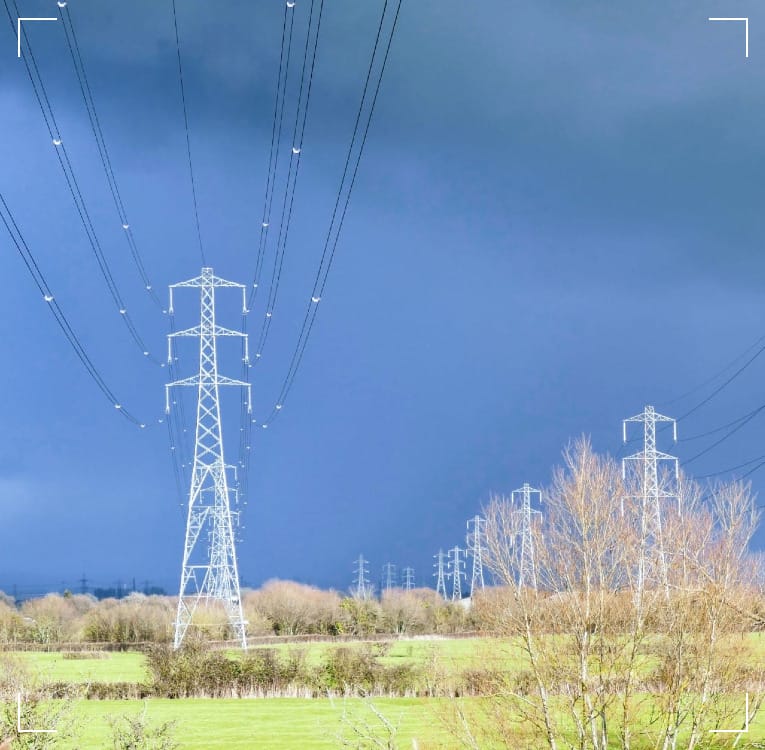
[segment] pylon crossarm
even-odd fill
[[[205,332],[205,335],[217,336],[248,337],[245,332],[235,330],[216,325],[213,330],[209,332]],[[195,326],[186,329],[180,330],[167,334],[169,338],[186,337],[197,337],[202,335],[201,326]]]

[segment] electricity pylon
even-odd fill
[[[445,564],[446,556],[442,549],[439,549],[438,553],[434,557],[437,561],[433,564],[437,571],[433,574],[437,579],[436,591],[446,600],[447,598],[445,578]]]
[[[643,424],[643,450],[630,456],[625,457],[622,462],[623,476],[626,480],[628,461],[639,461],[642,465],[642,477],[639,467],[635,471],[641,481],[641,493],[635,497],[640,503],[640,521],[641,527],[640,550],[637,575],[637,597],[641,598],[645,584],[646,574],[646,562],[650,551],[654,552],[658,562],[660,582],[665,591],[665,595],[669,600],[669,586],[666,557],[663,540],[661,499],[677,497],[676,493],[659,486],[658,465],[660,461],[670,461],[674,463],[674,476],[677,483],[679,470],[677,458],[657,450],[656,443],[656,422],[671,423],[673,428],[673,441],[677,442],[677,427],[675,419],[657,413],[653,406],[647,405],[642,413],[623,421],[623,441],[627,443],[627,423],[638,422]]]
[[[397,587],[397,576],[395,564],[389,562],[383,565],[382,576],[383,587],[385,591],[390,591]]]
[[[403,586],[405,591],[410,591],[414,589],[415,585],[415,570],[411,567],[405,567],[402,572],[403,576]]]
[[[353,584],[353,593],[356,598],[361,599],[367,599],[371,597],[371,589],[369,581],[367,577],[368,572],[367,563],[368,561],[360,554],[356,562],[356,566],[354,570],[356,577]]]
[[[456,545],[448,551],[449,562],[448,565],[451,575],[452,581],[452,594],[451,599],[454,601],[462,599],[462,580],[465,576],[464,568],[463,549]]]
[[[477,515],[467,521],[467,551],[472,557],[472,572],[470,590],[470,596],[472,597],[476,589],[484,589],[485,585],[483,571],[483,541],[485,520]]]
[[[531,494],[537,494],[541,505],[541,491],[531,487],[528,483],[524,483],[522,487],[511,492],[511,502],[515,504],[516,496],[520,496],[520,509],[516,512],[520,513],[520,524],[521,548],[519,566],[519,586],[528,586],[536,590],[537,586],[535,546],[532,525],[532,518],[534,514],[541,515],[541,512],[531,507]]]
[[[197,411],[195,447],[189,494],[184,551],[173,647],[180,646],[200,602],[220,601],[223,605],[236,638],[246,650],[246,622],[243,618],[233,525],[239,521],[238,511],[231,512],[231,494],[237,500],[236,491],[230,489],[224,454],[219,395],[220,386],[234,386],[247,388],[248,412],[251,412],[251,389],[247,382],[219,375],[217,359],[217,338],[224,336],[244,337],[246,362],[247,358],[247,335],[217,325],[215,317],[215,288],[241,288],[245,314],[245,286],[216,277],[212,268],[204,267],[200,276],[170,286],[169,314],[173,314],[173,289],[187,287],[200,289],[201,313],[199,326],[168,334],[168,359],[173,362],[173,338],[199,337],[199,374],[166,384],[166,413],[170,412],[170,387],[197,387]]]

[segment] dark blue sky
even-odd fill
[[[433,552],[463,540],[465,521],[494,493],[545,482],[567,439],[587,432],[599,450],[618,450],[622,420],[651,403],[672,417],[685,413],[725,378],[680,401],[671,401],[715,373],[762,334],[765,12],[754,2],[521,2],[479,3],[406,0],[351,205],[305,361],[281,416],[268,430],[256,430],[239,568],[247,584],[284,576],[325,586],[346,587],[359,551],[371,560],[373,580],[386,560],[416,567],[418,582],[430,579]],[[5,234],[0,234],[5,280],[0,313],[0,587],[56,585],[84,574],[102,585],[133,576],[176,588],[184,537],[163,424],[135,430],[106,403],[69,349]],[[85,62],[127,211],[155,288],[199,272],[169,0],[123,4],[70,0]],[[246,283],[253,275],[259,233],[283,11],[281,1],[218,4],[178,0],[186,89],[203,240],[217,274]],[[123,404],[150,423],[163,416],[165,372],[140,357],[115,312],[75,212],[7,23],[0,39],[0,188],[75,329]],[[282,285],[264,358],[252,372],[256,419],[271,411],[290,357],[322,248],[382,3],[327,2]],[[168,323],[143,293],[117,220],[59,24],[30,27],[30,38],[99,236],[132,315],[153,351],[163,354]],[[739,417],[764,402],[765,359],[756,361],[722,393],[679,424],[678,456],[688,459],[716,438],[681,441]],[[701,474],[741,463],[764,452],[762,416],[687,468]],[[743,25],[707,22],[719,15],[751,16],[750,59],[744,59]],[[230,455],[237,447],[238,397],[225,400]],[[23,16],[58,15],[55,2],[20,1]],[[192,325],[197,302],[188,294],[178,306],[178,325]],[[302,44],[309,2],[297,0],[295,34]],[[186,347],[179,362],[181,375],[193,374],[196,354]],[[236,350],[223,355],[220,369],[238,375]],[[252,315],[250,333],[258,333],[264,312],[262,298]],[[222,306],[223,323],[238,325],[234,303]]]

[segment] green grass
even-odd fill
[[[152,726],[167,721],[175,722],[174,737],[183,750],[207,750],[214,748],[277,750],[328,750],[342,747],[338,736],[353,737],[353,731],[343,717],[358,727],[368,724],[381,740],[387,736],[368,704],[361,700],[287,699],[202,699],[130,701],[81,701],[73,708],[78,728],[76,736],[65,747],[69,750],[108,748],[110,735],[108,717],[127,715],[137,716],[145,710],[147,719]],[[444,717],[453,710],[447,699],[376,699],[370,703],[397,728],[396,747],[406,750],[415,746],[420,750],[456,750],[461,746],[446,728]],[[765,715],[759,714],[737,747],[742,750],[765,738]],[[639,731],[634,738],[634,747],[638,750],[653,746],[648,737],[641,737]],[[462,702],[469,717],[482,699],[468,699]],[[517,725],[519,748],[532,747],[524,743],[525,729],[522,722]],[[729,749],[731,740],[729,735],[718,735],[716,747]],[[738,727],[743,719],[743,694],[740,715],[731,721],[730,728]],[[562,707],[557,720],[566,727],[571,723]],[[643,704],[641,711],[648,711],[648,696],[635,696]],[[494,750],[490,742],[484,750]]]
[[[132,652],[110,652],[105,658],[65,659],[61,653],[51,652],[15,652],[13,655],[22,661],[42,680],[48,682],[65,682],[77,684],[99,682],[103,683],[126,682],[138,683],[148,679],[144,654]]]
[[[214,748],[272,748],[276,750],[321,750],[341,747],[337,735],[343,731],[343,713],[380,730],[382,725],[363,700],[275,698],[270,699],[204,699],[129,701],[80,701],[74,706],[81,732],[69,748],[108,748],[110,733],[107,717],[125,714],[137,715],[145,708],[150,722],[176,721],[175,733],[181,748],[192,750]],[[503,667],[510,670],[522,668],[523,659],[511,645],[487,638],[465,639],[436,639],[394,640],[379,661],[388,664],[418,663],[427,666],[434,658],[442,671],[455,673],[473,666]],[[146,679],[145,657],[139,653],[110,653],[107,658],[87,659],[64,659],[60,653],[20,652],[18,656],[45,680],[77,683],[90,682],[140,682]],[[441,717],[451,709],[446,699],[374,699],[373,704],[392,722],[399,725],[398,748],[409,750],[415,738],[419,750],[451,749],[459,747],[446,731]],[[322,642],[302,645],[278,644],[277,650],[293,649],[305,651],[309,662],[318,663],[326,651],[339,645],[360,648],[358,643],[339,644]],[[746,634],[741,638],[750,659],[765,656],[765,634]],[[764,708],[738,746],[740,750],[752,742],[765,740],[765,712]],[[653,699],[643,695],[639,700],[641,714],[648,712]],[[468,714],[480,706],[481,699],[467,699]],[[561,704],[559,716],[565,727],[569,724],[568,713]],[[718,747],[726,747],[724,734]],[[743,694],[740,699],[743,718]]]
[[[109,652],[106,658],[82,659],[65,659],[59,652],[11,652],[24,663],[44,681],[53,682],[87,683],[142,682],[148,678],[145,655],[137,652]],[[513,660],[507,648],[488,638],[462,639],[436,639],[398,640],[392,642],[386,654],[378,658],[380,662],[387,665],[410,663],[426,665],[435,658],[446,671],[458,672],[467,667],[475,666],[489,658],[496,663],[497,658],[508,664]],[[278,644],[274,646],[255,646],[250,649],[273,648],[280,652],[303,651],[309,664],[318,665],[328,650],[339,647],[360,648],[365,644],[358,642],[337,643],[329,642],[316,642],[308,644]],[[230,655],[235,656],[242,652],[230,651]],[[384,644],[372,643],[373,648]]]
[[[138,715],[146,708],[147,719],[153,724],[171,720],[176,722],[175,737],[183,750],[207,750],[211,748],[224,748],[234,750],[328,750],[341,747],[338,736],[343,730],[342,718],[344,713],[379,729],[380,724],[367,704],[360,700],[254,699],[189,699],[178,701],[156,699],[145,701],[90,701],[78,703],[75,710],[81,729],[69,748],[109,748],[110,729],[106,717],[124,714]],[[436,707],[439,702],[413,699],[378,699],[372,704],[398,728],[399,747],[411,748],[415,738],[419,750],[457,748],[438,720]]]
[[[380,662],[387,665],[411,663],[426,666],[435,659],[446,673],[455,674],[472,667],[504,668],[510,670],[523,668],[524,660],[519,651],[510,644],[489,638],[452,639],[436,637],[432,639],[407,639],[390,641],[388,651],[378,658]],[[64,659],[61,654],[53,652],[15,652],[15,656],[25,663],[45,681],[60,681],[76,683],[97,682],[142,682],[148,678],[145,655],[135,652],[110,652],[105,659]],[[328,650],[339,647],[360,648],[365,644],[358,642],[337,643],[331,642],[314,642],[306,644],[279,643],[272,646],[255,646],[250,649],[273,648],[280,652],[303,651],[309,664],[318,665]],[[747,633],[740,639],[750,650],[751,658],[765,658],[765,633]],[[655,664],[655,658],[645,655],[643,662],[647,668]],[[382,647],[383,643],[373,642],[371,648]],[[238,655],[239,651],[231,651],[229,655]]]

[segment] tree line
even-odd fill
[[[460,605],[445,601],[430,589],[385,591],[381,599],[360,599],[290,581],[273,580],[257,590],[243,590],[242,600],[249,636],[338,636],[361,637],[381,635],[453,634],[474,631],[478,626],[470,612]],[[87,594],[53,593],[15,605],[12,598],[0,593],[0,644],[37,644],[51,647],[60,644],[110,643],[114,644],[167,643],[172,641],[176,604],[174,597],[145,594],[134,592],[123,598],[98,600]],[[204,625],[198,626],[199,636],[214,641],[225,641],[232,636],[225,612],[213,606],[205,610]]]

